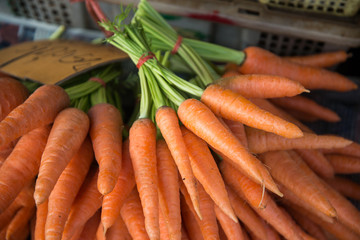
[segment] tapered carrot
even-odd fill
[[[348,178],[339,176],[335,176],[334,178],[325,179],[326,182],[336,190],[340,193],[346,197],[357,200],[360,200],[360,184]]]
[[[341,120],[338,114],[334,111],[317,103],[317,102],[309,98],[302,96],[292,96],[294,97],[290,97],[276,98],[270,100],[274,103],[274,104],[283,108],[286,109],[296,110],[303,113],[308,114],[322,120],[330,122],[337,122]]]
[[[323,68],[330,67],[335,65],[346,61],[350,56],[349,54],[342,50],[337,51],[325,52],[321,53],[302,56],[291,56],[283,57],[283,59],[305,65],[310,66]]]
[[[22,206],[16,202],[16,199],[4,212],[0,214],[0,231],[5,230],[6,230],[8,223],[10,223],[11,220],[19,209],[23,207],[24,206]],[[6,231],[3,234],[5,239]]]
[[[150,239],[159,239],[159,224],[158,217],[159,211],[158,190],[158,180],[156,164],[156,129],[154,123],[149,119],[143,118],[135,121],[131,127],[129,136],[130,144],[129,148],[135,176],[137,187],[143,208],[145,220],[146,231],[148,234]]]
[[[186,230],[183,224],[181,231],[181,240],[190,240],[190,239]]]
[[[168,227],[166,223],[166,220],[165,220],[162,212],[159,208],[159,224],[160,236],[160,240],[166,240],[170,239],[169,233],[168,231]],[[181,237],[181,234],[180,235]]]
[[[219,227],[218,225],[219,231],[219,239],[222,240],[228,240],[228,239],[222,227],[219,223],[218,221],[218,223]]]
[[[341,154],[346,155],[357,157],[360,157],[360,143],[356,142],[352,142],[351,144],[345,147],[341,148],[340,148],[322,149],[321,151],[326,154],[333,153]]]
[[[219,206],[225,214],[231,218],[235,222],[237,222],[237,219],[234,213],[229,200],[227,194],[224,183],[218,168],[214,159],[205,141],[198,137],[193,133],[184,127],[181,128],[190,159],[193,171],[196,177],[201,184],[217,206]]]
[[[298,196],[302,201],[306,201],[315,208],[327,215],[331,217],[336,217],[336,212],[333,206],[329,202],[327,198],[320,192],[317,186],[313,181],[315,174],[310,174],[310,171],[305,171],[302,169],[308,167],[301,161],[297,161],[297,159],[293,159],[290,154],[286,151],[274,151],[270,152],[263,153],[260,157],[263,161],[269,168],[270,172],[274,179],[286,187]]]
[[[268,75],[254,74],[248,74],[246,75],[239,75],[231,77],[223,78],[219,79],[216,83],[241,95],[246,98],[273,98],[290,97],[295,96],[304,92],[309,92],[297,81],[291,80],[287,78],[279,76]]]
[[[188,154],[186,148],[185,143],[180,130],[179,121],[177,116],[175,110],[167,106],[163,106],[158,108],[156,112],[156,122],[166,142],[178,168],[180,174],[182,178],[187,189],[190,195],[195,209],[200,217],[198,195],[196,187],[196,180],[192,170]]]
[[[46,240],[57,239],[61,239],[62,233],[73,202],[88,172],[94,156],[90,139],[86,138],[79,150],[69,163],[61,174],[56,184],[49,197],[48,206],[48,212],[45,227],[45,236]]]
[[[248,146],[246,134],[245,129],[243,124],[239,122],[225,119],[222,119],[229,128],[234,135],[235,136],[237,137],[244,146],[246,148],[248,148]]]
[[[120,173],[116,184],[112,192],[104,196],[103,200],[102,207],[101,221],[104,227],[104,232],[112,226],[115,222],[117,218],[119,218],[122,205],[131,192],[135,186],[135,181],[133,169],[132,164],[130,157],[129,146],[129,141],[127,138],[122,145],[123,149],[122,150],[122,165]]]
[[[140,200],[139,195],[136,189],[135,187],[128,197],[125,201],[121,209],[121,216],[124,221],[129,232],[133,240],[144,240],[149,239],[148,235],[145,228],[145,221],[143,211]]]
[[[92,168],[92,172],[89,172],[88,176],[81,187],[73,203],[64,228],[62,235],[62,240],[69,240],[76,232],[76,230],[85,225],[88,220],[99,210],[102,204],[103,195],[99,192],[97,186],[99,170],[98,168]]]
[[[306,88],[311,90],[314,89],[320,89],[340,91],[349,91],[357,88],[357,85],[347,78],[340,74],[320,68],[306,66],[286,60],[264,49],[257,47],[251,46],[244,49],[246,55],[246,59],[243,64],[239,66],[239,71],[244,74],[266,74],[283,76],[299,82]]]
[[[44,126],[31,131],[23,136],[19,141],[1,168],[0,173],[0,213],[4,211],[11,203],[25,186],[31,183],[32,181],[38,173],[42,154],[44,150],[50,131],[50,126]]]
[[[35,239],[38,240],[45,240],[45,229],[46,219],[48,211],[48,200],[37,206],[36,213],[35,235]]]
[[[26,206],[23,207],[19,210],[11,221],[7,228],[6,235],[6,239],[17,239],[13,237],[18,233],[25,230],[26,229],[30,230],[29,225],[30,225],[30,221],[34,215],[35,213],[35,202],[33,201],[34,202],[30,205]]]
[[[1,87],[0,92],[0,121],[1,121],[16,107],[21,104],[26,100],[29,95],[29,93],[25,86],[15,79],[10,77],[0,77],[0,83]]]
[[[30,229],[28,225],[26,225],[19,229],[10,236],[6,237],[6,240],[25,240],[29,239],[30,235]]]
[[[250,101],[239,94],[224,88],[216,84],[212,84],[206,88],[201,97],[201,101],[206,105],[217,115],[230,120],[239,121],[246,125],[283,136],[289,138],[295,138],[300,137],[303,135],[301,130],[297,126],[262,109],[258,107]]]
[[[128,230],[121,216],[120,215],[111,227],[106,233],[106,240],[130,240],[132,239]]]
[[[331,165],[334,169],[335,173],[342,174],[349,174],[360,173],[360,157],[356,157],[338,154],[326,154],[325,157],[327,158]]]
[[[263,183],[263,178],[259,169],[260,166],[257,163],[258,160],[253,155],[249,153],[236,137],[225,127],[211,111],[211,110],[199,101],[192,99],[187,99],[179,106],[178,113],[179,117],[183,124],[191,131],[204,140],[215,149],[228,157],[232,162],[240,167],[250,178],[259,183]],[[267,183],[267,185],[272,185],[272,183]],[[274,188],[276,189],[276,185],[274,184]]]
[[[312,113],[303,112],[299,110],[295,109],[288,109],[282,108],[287,111],[286,112],[294,118],[300,121],[305,122],[314,122],[324,120],[316,116],[312,115],[310,114]],[[341,121],[339,120],[341,119],[337,120],[335,121]]]
[[[272,133],[270,133],[260,130],[248,127],[244,127],[246,132],[249,146],[249,150],[254,153],[263,153],[268,151],[283,150],[296,149],[294,148],[307,149],[329,148],[336,147],[343,147],[349,145],[352,141],[346,139],[339,136],[331,135],[319,135],[305,132],[303,137],[292,139],[285,138]]]
[[[82,110],[75,108],[68,108],[61,111],[56,118],[53,125],[45,148],[41,159],[41,163],[38,176],[36,183],[34,197],[37,205],[43,203],[49,195],[59,177],[72,157],[76,154],[88,133],[89,127],[89,118]]]
[[[230,218],[216,205],[214,205],[216,217],[219,223],[228,239],[236,239],[243,240],[243,235],[241,225],[237,222],[235,222]]]
[[[182,220],[183,224],[185,227],[187,232],[190,239],[195,240],[204,240],[204,239],[202,235],[200,227],[196,219],[196,214],[193,209],[192,211],[190,208],[187,204],[185,199],[183,195],[181,193],[180,197]]]
[[[121,170],[122,152],[122,133],[123,123],[120,111],[113,105],[105,103],[97,104],[90,108],[88,115],[90,119],[90,128],[89,132],[93,145],[96,160],[98,161],[99,167],[98,187],[100,192],[105,195],[111,192],[115,185]]]
[[[178,178],[178,174],[176,166],[174,160],[168,147],[164,140],[158,140],[156,148],[157,160],[158,180],[159,186],[158,190],[159,196],[159,201],[160,205],[159,208],[163,218],[166,229],[169,239],[181,239],[181,223],[180,200],[179,185]]]
[[[54,85],[45,85],[40,87],[21,104],[12,110],[0,123],[0,132],[2,133],[0,136],[0,147],[7,144],[30,131],[36,128],[52,123],[59,112],[71,103],[67,94],[61,87]]]
[[[96,211],[88,220],[84,225],[81,233],[78,239],[79,240],[88,240],[92,239],[94,240],[96,239],[97,227],[98,229],[100,222],[101,224],[101,211]]]
[[[295,152],[301,156],[302,158],[312,170],[320,176],[324,178],[330,178],[334,177],[334,170],[331,164],[330,163],[321,151],[317,150],[309,149],[295,149]]]

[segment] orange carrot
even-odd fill
[[[229,77],[219,79],[216,83],[223,87],[231,90],[237,93],[246,98],[273,98],[290,97],[295,96],[304,92],[309,92],[297,81],[291,80],[287,78],[279,76],[268,75],[254,74],[249,74],[245,75],[240,75]]]
[[[201,97],[201,101],[206,105],[217,115],[230,120],[239,121],[246,125],[283,136],[289,138],[295,138],[300,137],[303,135],[301,130],[297,126],[258,107],[249,100],[230,90],[224,88],[216,84],[212,84],[205,89]],[[182,103],[179,108],[183,105]]]
[[[178,168],[180,174],[182,178],[187,189],[192,199],[193,205],[199,216],[200,216],[198,195],[196,187],[196,180],[192,170],[189,158],[179,125],[179,121],[177,116],[175,110],[168,106],[164,106],[157,109],[156,114],[156,122],[166,142]]]
[[[29,94],[29,93],[25,86],[15,79],[10,77],[0,77],[0,83],[1,87],[0,92],[0,122],[16,107],[21,104],[25,101]]]
[[[322,148],[322,152],[326,154],[330,153],[334,153],[346,155],[357,157],[360,157],[360,143],[356,142],[354,142],[349,145],[345,147],[341,148],[323,149]]]
[[[46,219],[48,211],[48,200],[37,206],[36,215],[35,234],[35,239],[38,240],[45,240],[45,229]]]
[[[360,200],[360,184],[350,179],[344,177],[336,176],[333,178],[325,179],[326,182],[336,190],[340,193],[346,197],[357,200]]]
[[[272,133],[270,133],[260,130],[248,127],[245,127],[247,137],[249,146],[249,150],[254,153],[263,153],[268,151],[283,150],[296,149],[294,148],[305,149],[332,148],[335,147],[343,147],[348,145],[352,142],[346,139],[339,136],[329,135],[319,135],[305,132],[303,137],[292,139],[285,138]]]
[[[184,227],[185,226],[182,226],[181,233],[181,240],[190,240],[190,239],[186,230]]]
[[[45,148],[41,159],[41,163],[38,176],[36,183],[34,197],[37,205],[40,204],[47,199],[62,172],[73,156],[76,154],[88,133],[89,127],[89,118],[82,110],[75,108],[68,108],[61,111],[56,118],[53,125]]]
[[[198,137],[190,131],[184,127],[181,128],[185,142],[191,162],[191,166],[196,177],[201,184],[217,206],[219,206],[225,214],[231,218],[235,222],[237,222],[237,219],[232,209],[225,187],[225,185],[215,161],[205,141]]]
[[[229,128],[234,135],[235,136],[237,137],[244,146],[244,147],[248,149],[248,145],[246,135],[245,129],[243,124],[239,122],[225,119],[223,119],[224,122]]]
[[[219,239],[222,240],[228,240],[228,239],[224,231],[221,226],[221,224],[220,226],[218,221],[219,233]],[[242,238],[242,235],[241,236]]]
[[[164,216],[161,210],[159,208],[159,224],[160,236],[160,240],[166,240],[170,239],[169,233],[168,231],[168,227],[166,223],[166,219],[165,221]],[[181,233],[180,236],[181,238]]]
[[[312,115],[309,113],[303,112],[299,110],[295,109],[283,109],[290,115],[294,118],[300,121],[305,122],[314,122],[322,120],[324,120],[316,116]]]
[[[237,222],[235,222],[224,213],[216,204],[215,206],[214,204],[216,217],[220,225],[228,239],[236,239],[243,240],[243,235],[241,225]]]
[[[54,85],[45,85],[40,87],[21,104],[12,110],[0,123],[0,132],[2,133],[0,136],[0,147],[5,145],[30,131],[36,128],[52,123],[59,112],[71,103],[67,94],[61,87]]]
[[[168,236],[168,239],[181,239],[181,223],[180,200],[178,174],[176,166],[174,160],[171,155],[171,153],[165,141],[163,140],[158,140],[156,148],[157,160],[158,179],[159,187],[158,186],[160,212],[162,215]]]
[[[0,170],[0,213],[4,211],[11,203],[25,186],[32,182],[38,172],[40,164],[41,157],[45,147],[50,130],[50,126],[44,126],[31,131],[23,136],[19,141],[16,146],[2,166]]]
[[[106,240],[130,240],[132,239],[128,230],[127,229],[125,224],[121,216],[119,216],[112,226],[109,229],[106,233]]]
[[[330,178],[334,177],[334,170],[331,164],[330,163],[321,151],[317,150],[307,149],[295,149],[295,152],[301,156],[301,157],[313,171],[323,178]]]
[[[335,173],[342,174],[349,174],[360,173],[360,157],[356,157],[343,155],[339,154],[326,154],[325,157],[327,158],[334,169]]]
[[[115,185],[121,170],[122,152],[122,131],[123,125],[121,113],[115,106],[105,103],[97,104],[90,108],[88,115],[90,119],[90,128],[89,132],[93,145],[95,157],[99,165],[99,170],[98,187],[100,192],[105,195],[111,192]]]
[[[292,62],[293,62],[309,66],[324,68],[333,66],[340,63],[344,62],[351,56],[342,50],[338,50],[340,51],[325,52],[316,54],[301,56],[290,56],[284,57],[282,58]]]
[[[222,76],[222,78],[234,77],[237,76],[242,75],[237,71],[231,70],[227,70]]]
[[[122,205],[131,192],[135,186],[135,181],[133,169],[132,164],[130,157],[129,146],[129,141],[127,138],[122,145],[123,149],[122,150],[122,165],[119,177],[113,191],[108,194],[104,196],[103,200],[102,207],[101,221],[104,227],[104,232],[112,226],[115,222],[117,218],[119,218]]]
[[[27,229],[27,231],[29,231],[27,235],[28,236],[30,228],[29,227],[30,222],[35,213],[35,203],[33,199],[33,203],[30,205],[22,207],[16,214],[9,224],[6,231],[6,239],[17,239],[16,234]]]
[[[197,221],[195,216],[197,216],[195,212],[188,206],[185,199],[183,195],[181,193],[180,197],[182,220],[183,224],[185,227],[189,237],[192,240],[204,240],[203,236],[202,235],[200,227]]]
[[[143,119],[139,119],[134,122],[130,130],[129,136],[130,144],[129,148],[135,176],[137,187],[143,208],[145,220],[145,227],[150,239],[159,239],[159,223],[158,216],[159,212],[158,187],[158,180],[156,164],[156,129],[154,124],[150,119],[144,118]]]
[[[286,60],[262,48],[250,46],[244,49],[246,55],[246,59],[243,64],[239,67],[239,71],[244,74],[266,74],[283,76],[299,82],[307,89],[320,89],[340,91],[349,91],[357,88],[357,85],[347,78],[340,74],[320,68],[306,66]]]
[[[336,217],[336,212],[333,206],[329,202],[326,198],[318,189],[316,184],[314,184],[313,179],[316,176],[309,171],[305,171],[302,169],[308,167],[301,161],[297,161],[297,159],[293,159],[290,154],[286,151],[274,151],[272,152],[263,153],[260,157],[263,161],[269,168],[270,172],[274,179],[283,185],[297,195],[297,197],[303,201],[307,202],[315,208],[327,215],[331,217]]]
[[[76,230],[85,225],[90,218],[99,210],[102,204],[103,195],[99,192],[97,186],[99,171],[98,167],[96,170],[92,167],[92,171],[88,173],[88,176],[81,187],[73,203],[64,228],[62,235],[62,240],[69,240],[76,232]]]
[[[76,155],[74,156],[61,174],[56,184],[49,197],[48,206],[48,212],[45,227],[45,236],[46,240],[57,239],[61,239],[62,233],[73,202],[88,172],[94,156],[90,139],[86,138]]]
[[[86,222],[83,227],[82,232],[79,237],[78,240],[95,240],[96,238],[97,228],[98,228],[101,221],[101,213],[100,211],[96,211]],[[95,185],[96,187],[96,184]]]
[[[13,147],[10,147],[0,150],[0,168],[5,161],[8,156],[9,156],[13,149]]]
[[[234,63],[227,63],[225,66],[225,71],[237,71],[238,69],[238,65],[237,65]]]
[[[276,105],[286,109],[296,110],[302,113],[308,114],[322,120],[330,122],[338,122],[341,120],[338,114],[334,111],[317,103],[317,102],[313,100],[303,96],[295,96],[291,97],[276,98],[269,100],[272,102]]]
[[[263,178],[258,168],[261,167],[257,163],[258,160],[253,155],[249,153],[236,137],[232,134],[204,104],[194,99],[187,99],[179,107],[178,114],[183,124],[191,131],[204,140],[215,149],[228,157],[234,164],[239,166],[250,178],[259,183],[263,183]],[[276,185],[268,182],[267,185],[273,185],[276,190]]]
[[[135,187],[129,196],[125,201],[121,209],[121,216],[124,221],[129,232],[133,240],[144,240],[149,239],[145,227],[145,220],[138,192],[137,191]]]
[[[267,240],[281,240],[281,238],[277,231],[271,226],[264,221],[263,222],[263,223],[265,226],[266,231],[267,235]]]

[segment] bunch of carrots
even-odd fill
[[[348,198],[359,199],[360,185],[340,176],[360,172],[360,145],[340,136],[316,134],[299,120],[298,115],[331,121],[340,121],[336,113],[313,102],[300,95],[314,89],[348,91],[358,88],[352,81],[323,67],[295,63],[255,47],[247,48],[242,54],[241,65],[228,65],[227,76],[220,79],[210,63],[211,58],[198,43],[185,39],[182,43],[157,12],[145,1],[141,1],[131,24],[121,25],[127,13],[120,15],[116,24],[104,21],[100,25],[111,34],[107,41],[128,54],[139,70],[140,92],[140,105],[136,117],[129,127],[128,137],[123,135],[124,123],[122,114],[114,104],[99,102],[83,110],[73,105],[69,93],[57,85],[41,85],[32,94],[18,81],[9,77],[0,77],[0,239],[46,239],[152,239],[360,239],[360,213]],[[173,55],[188,64],[194,74],[191,80],[182,79],[167,67]],[[300,69],[305,69],[316,78],[299,76]],[[217,60],[232,62],[225,56],[216,55]]]

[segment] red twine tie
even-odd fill
[[[148,55],[145,56],[146,53],[142,54],[138,61],[137,65],[136,65],[139,70],[140,68],[145,62],[149,60],[149,59],[156,58],[154,54],[150,52],[149,51]]]
[[[179,35],[175,44],[171,52],[171,54],[176,54],[182,42],[183,38]]]
[[[87,81],[92,81],[100,83],[103,87],[106,87],[106,84],[103,79],[96,77],[92,77]]]

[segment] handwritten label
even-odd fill
[[[69,40],[44,40],[42,41],[28,42],[19,44],[0,50],[0,70],[6,73],[23,79],[27,79],[47,84],[58,84],[64,81],[89,70],[113,62],[120,61],[128,57],[125,53],[111,46],[100,45],[96,45],[84,42]]]

